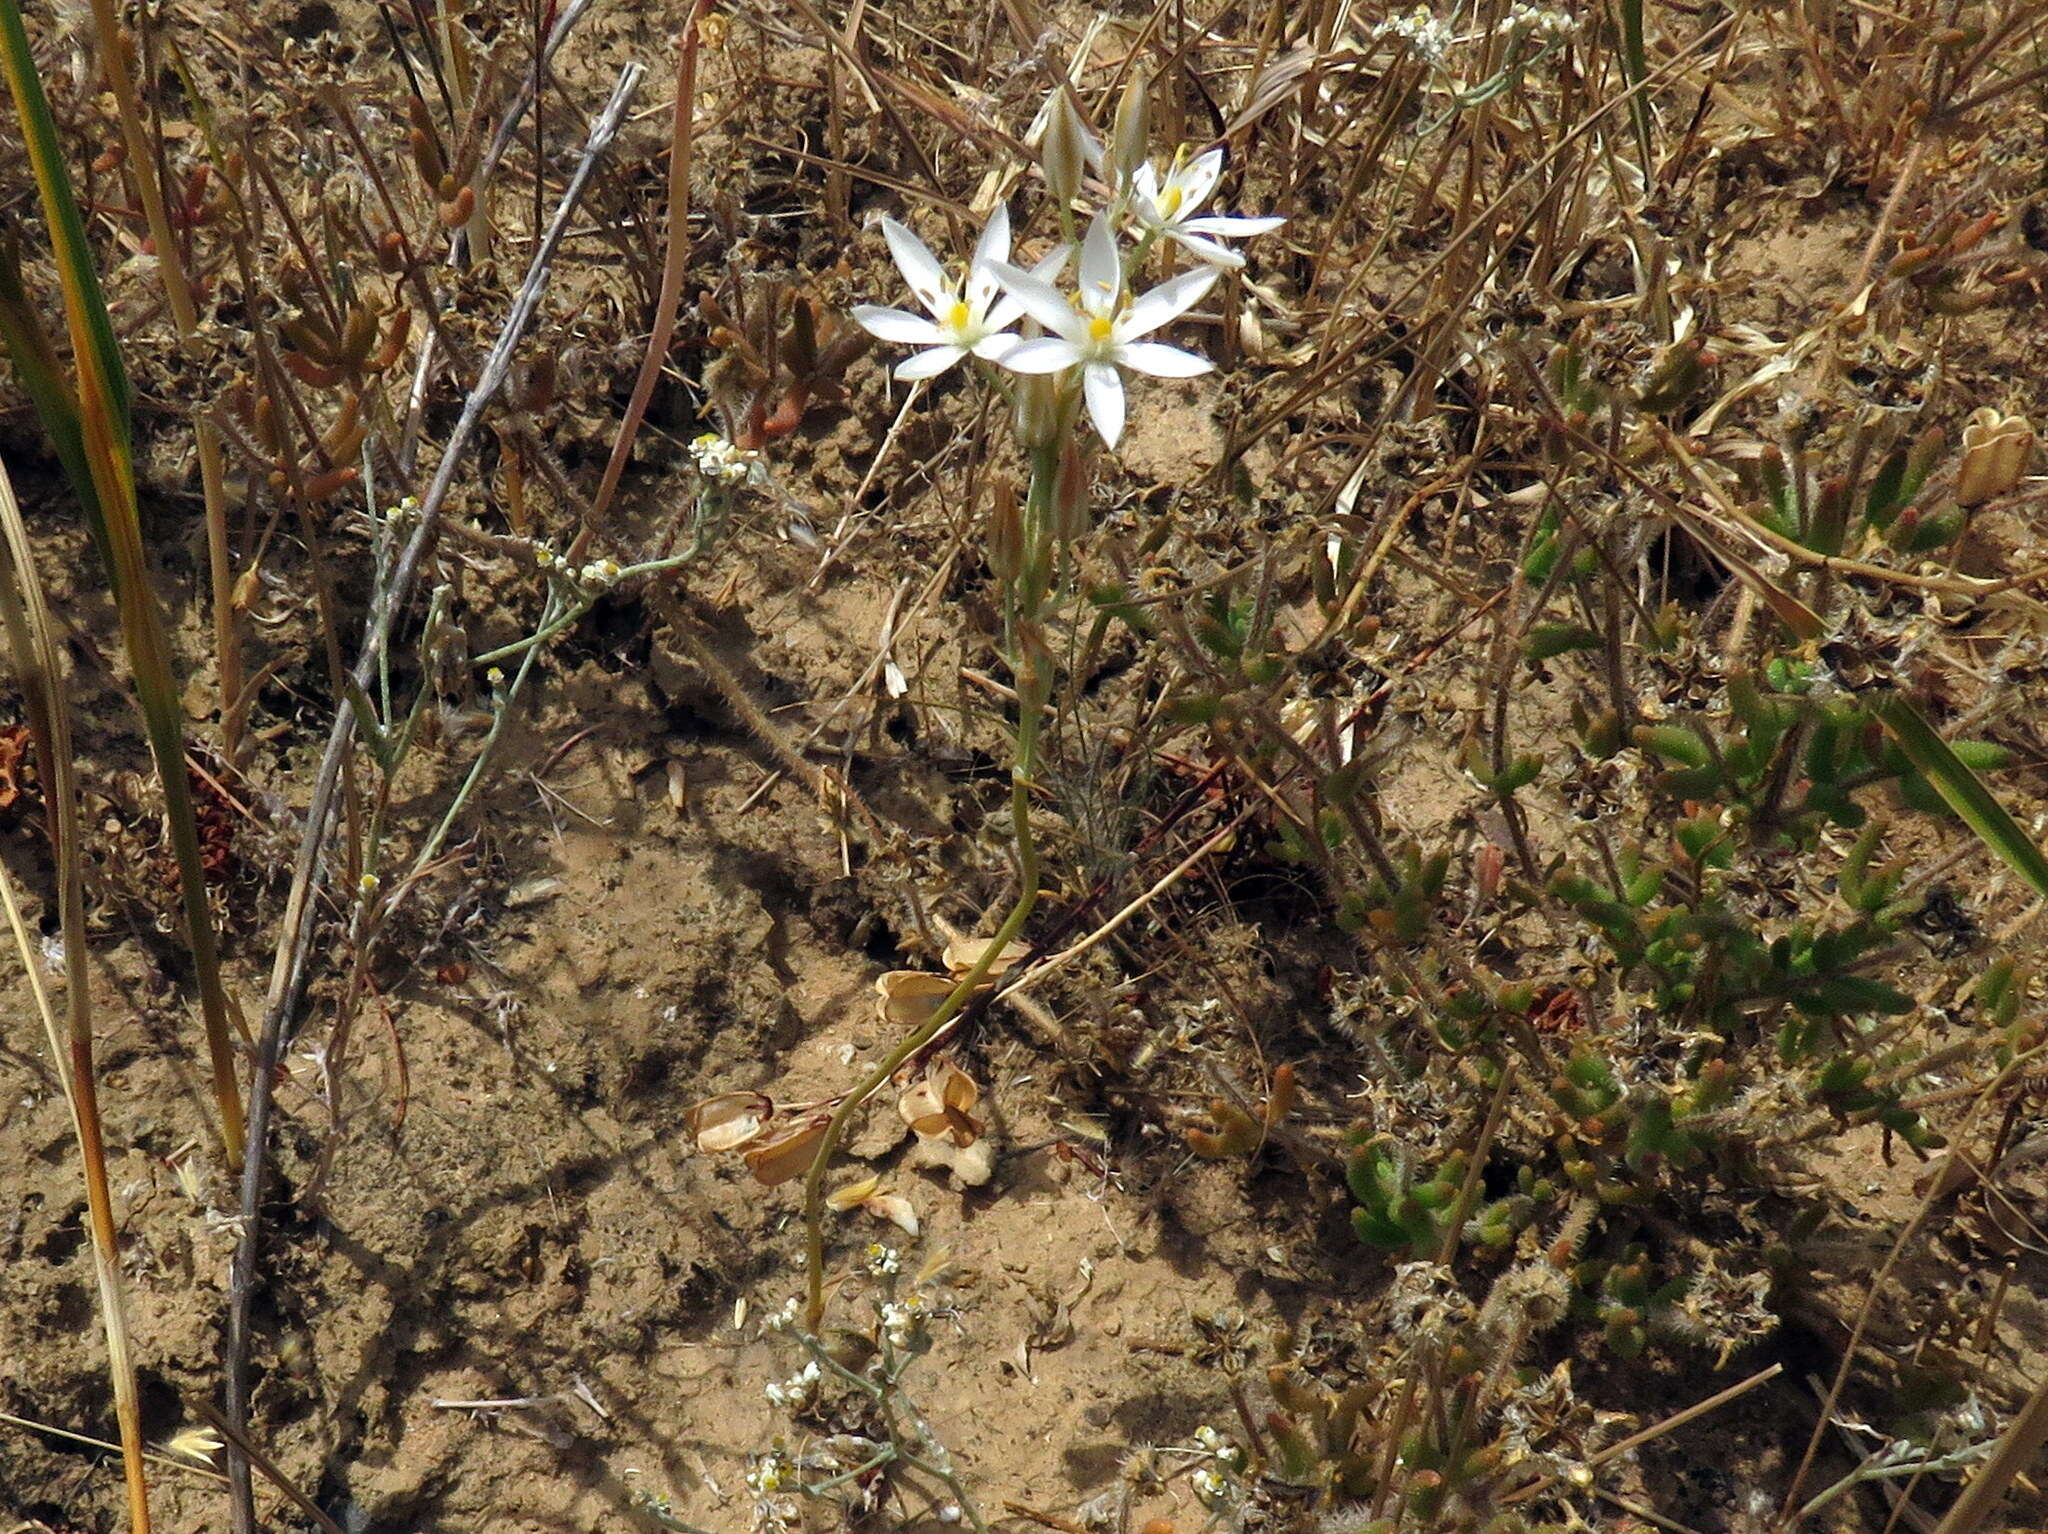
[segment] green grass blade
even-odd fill
[[[1631,90],[1628,107],[1641,158],[1646,192],[1653,176],[1653,119],[1644,84],[1649,75],[1644,25],[1643,0],[1619,0],[1620,26],[1622,37],[1621,59],[1624,82]]]
[[[81,497],[96,500],[79,417],[78,402],[39,314],[28,300],[21,275],[18,245],[10,239],[0,241],[0,344],[14,365],[16,379],[28,396],[51,441],[67,480]],[[103,540],[103,519],[95,505],[87,507],[89,525],[103,561],[111,559]]]
[[[72,479],[105,560],[146,734],[165,794],[168,830],[179,870],[185,927],[199,986],[220,1128],[230,1162],[239,1165],[244,1134],[225,987],[222,982],[184,753],[181,699],[144,551],[131,457],[129,384],[59,145],[56,129],[30,50],[17,0],[0,0],[0,67],[11,91],[37,185],[60,278],[78,382],[67,418],[62,401],[52,398],[61,455],[74,417],[85,473]],[[21,353],[39,365],[32,335]],[[46,375],[51,364],[46,340],[40,363]],[[67,471],[75,471],[74,457],[65,457]]]
[[[1878,703],[1875,713],[1901,750],[1980,840],[2027,881],[2037,894],[2048,897],[2048,859],[1974,771],[1967,766],[1907,699],[1895,694]]]
[[[0,68],[4,68],[37,182],[55,256],[66,275],[66,303],[76,345],[82,337],[91,344],[80,347],[78,365],[83,378],[104,380],[110,410],[120,429],[123,453],[127,452],[127,425],[131,408],[129,386],[110,321],[94,278],[90,299],[74,303],[70,278],[78,263],[92,271],[82,218],[71,192],[53,117],[41,89],[17,0],[0,0]]]

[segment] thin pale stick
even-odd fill
[[[251,1091],[241,1194],[242,1235],[234,1258],[224,1368],[229,1422],[237,1427],[247,1421],[250,1321],[259,1257],[260,1209],[266,1169],[264,1154],[273,1080],[289,1020],[302,993],[323,855],[336,810],[342,765],[352,743],[357,721],[352,707],[339,707],[310,800],[270,984]],[[537,309],[553,259],[597,162],[614,140],[645,70],[635,63],[623,70],[604,110],[593,124],[582,154],[490,354],[450,436],[419,512],[419,523],[367,619],[365,641],[354,672],[357,685],[367,693],[437,533],[445,501],[486,407],[504,383],[513,353]],[[229,1457],[235,1534],[256,1534],[249,1461],[238,1452]]]

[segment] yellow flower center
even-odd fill
[[[1184,189],[1178,185],[1171,185],[1165,189],[1160,199],[1160,208],[1162,217],[1167,220],[1173,220],[1178,214],[1184,199]]]
[[[1108,342],[1113,334],[1114,328],[1112,320],[1106,315],[1096,314],[1090,316],[1088,328],[1090,340],[1098,344]]]
[[[956,299],[946,311],[945,326],[951,330],[958,331],[966,329],[971,316],[971,308],[964,300]]]

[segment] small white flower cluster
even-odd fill
[[[925,1319],[927,1306],[919,1296],[913,1295],[901,1302],[886,1302],[880,1307],[879,1314],[883,1332],[893,1348],[902,1349],[909,1346]]]
[[[1045,180],[1068,238],[1027,270],[1011,264],[1011,221],[1007,206],[996,206],[963,273],[953,276],[915,234],[891,218],[880,222],[892,255],[924,313],[865,304],[851,311],[857,323],[883,341],[922,349],[896,366],[893,376],[905,380],[935,378],[970,357],[1028,377],[1052,377],[1063,402],[1080,397],[1105,444],[1114,447],[1125,425],[1125,372],[1184,379],[1213,370],[1208,358],[1144,338],[1189,311],[1213,286],[1220,270],[1245,264],[1223,241],[1268,232],[1285,220],[1200,213],[1221,180],[1225,152],[1219,147],[1191,157],[1184,146],[1161,169],[1146,158],[1149,116],[1142,85],[1134,85],[1117,115],[1115,143],[1107,153],[1086,130],[1063,94],[1048,101],[1041,151]],[[1163,241],[1183,249],[1202,264],[1139,295],[1131,285],[1146,257]],[[1073,203],[1081,193],[1084,162],[1096,170],[1110,191],[1078,242],[1073,241]],[[1077,284],[1070,294],[1054,284],[1077,254]],[[1027,321],[1040,333],[1013,334],[1007,327]]]
[[[1211,1426],[1203,1425],[1196,1430],[1195,1437],[1197,1444],[1209,1453],[1221,1467],[1228,1471],[1241,1471],[1245,1464],[1245,1452],[1242,1447]]]
[[[791,1489],[797,1478],[797,1467],[781,1449],[772,1449],[756,1459],[746,1473],[747,1486],[758,1496],[772,1496]]]
[[[1193,1470],[1190,1480],[1197,1499],[1212,1510],[1220,1510],[1233,1501],[1239,1490],[1239,1479],[1247,1464],[1246,1452],[1239,1444],[1211,1426],[1203,1425],[1194,1434],[1196,1443],[1211,1462]]]
[[[616,583],[622,574],[622,567],[614,560],[607,558],[584,564],[577,573],[577,579],[582,585],[598,588],[607,588]]]
[[[879,1243],[871,1243],[866,1250],[867,1265],[872,1273],[879,1277],[893,1276],[901,1272],[901,1258],[897,1250]]]
[[[791,1411],[802,1410],[815,1401],[822,1379],[820,1364],[814,1360],[787,1380],[767,1385],[763,1393],[771,1405]]]
[[[752,1527],[756,1534],[786,1534],[799,1513],[794,1494],[803,1491],[802,1468],[778,1438],[771,1447],[755,1459],[745,1474],[746,1484],[753,1494]]]
[[[387,521],[396,523],[416,519],[420,512],[420,504],[416,496],[406,495],[395,504],[386,508],[385,515]]]
[[[1562,10],[1549,9],[1530,4],[1527,0],[1514,0],[1507,14],[1495,29],[1500,35],[1525,35],[1547,42],[1575,34],[1581,25],[1578,19]]]
[[[740,447],[715,433],[706,432],[693,439],[688,446],[700,474],[714,483],[734,484],[747,478],[759,456],[758,452]]]
[[[764,1317],[763,1324],[767,1330],[779,1332],[795,1330],[801,1309],[800,1301],[796,1297],[791,1297],[775,1310]]]
[[[1393,38],[1403,43],[1420,59],[1433,66],[1443,63],[1456,37],[1450,24],[1436,15],[1427,4],[1418,3],[1409,10],[1392,15],[1373,26],[1372,35],[1375,39]]]

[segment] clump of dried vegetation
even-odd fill
[[[1056,1099],[1108,1131],[1057,1148],[1098,1176],[1255,1179],[1289,1254],[1345,1317],[1268,1336],[1210,1316],[1186,1345],[1232,1413],[1184,1446],[1134,1444],[1111,1491],[1043,1522],[1114,1530],[1161,1506],[1191,1527],[1500,1531],[1682,1523],[1644,1458],[1679,1427],[1784,1391],[1812,1424],[1742,1490],[1743,1528],[2000,1528],[2048,1431],[2047,1358],[2003,1313],[2042,1287],[2029,1190],[2042,1071],[2040,769],[2048,553],[2035,468],[2048,15],[2025,0],[1862,6],[1167,4],[1150,8],[677,6],[674,56],[564,75],[596,5],[286,7],[263,36],[210,32],[176,7],[21,12],[0,0],[12,110],[0,159],[0,416],[12,471],[58,501],[41,525],[6,511],[5,621],[34,771],[7,774],[49,850],[48,926],[76,956],[104,911],[177,912],[213,1070],[213,1133],[238,1188],[235,1269],[212,1439],[234,1528],[254,1529],[261,1476],[308,1519],[335,1526],[270,1459],[249,1394],[251,1322],[285,1234],[267,1188],[281,1059],[310,1049],[336,1133],[353,1035],[418,959],[488,944],[480,794],[587,619],[667,634],[829,825],[872,921],[901,940],[876,1004],[882,1063],[797,1106],[764,1077],[688,1108],[697,1146],[806,1193],[805,1303],[760,1295],[799,1366],[768,1393],[792,1423],[727,1509],[639,1505],[655,1523],[933,1517],[986,1528],[973,1486],[905,1379],[973,1309],[944,1266],[868,1244],[857,1210],[918,1235],[917,1214],[877,1176],[832,1186],[834,1150],[869,1098],[988,1179],[986,1038],[1021,1028]],[[1173,338],[1217,370],[1195,385],[1131,383],[1125,441],[1080,379],[968,362],[892,401],[855,308],[897,301],[877,218],[961,262],[999,209],[1021,252],[1082,266],[1089,211],[1134,219],[1099,340],[1145,260],[1182,296]],[[707,613],[768,539],[815,551],[816,580],[909,570],[891,621],[960,633],[964,713],[884,652],[864,683],[911,731],[965,743],[952,838],[914,831],[885,808],[891,742],[826,767],[714,649]],[[36,570],[81,508],[158,788],[75,780],[66,661]],[[11,881],[0,883],[78,1128],[134,1530],[151,1508],[104,1144],[127,1106],[97,1097],[87,987],[57,1016]],[[1285,218],[1199,284],[1201,253],[1146,221],[1204,149],[1224,153],[1218,205]],[[158,569],[144,531],[189,504],[204,521],[198,590]],[[95,861],[82,805],[114,836],[161,817],[173,855]],[[1873,1178],[1899,1194],[1889,1218],[1855,1207]],[[333,1141],[291,1196],[316,1201]]]

